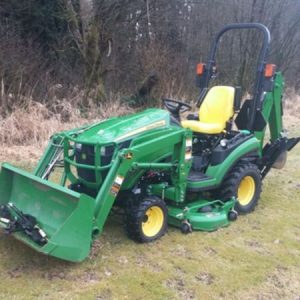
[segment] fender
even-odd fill
[[[217,165],[209,165],[209,166],[205,174],[206,176],[205,180],[198,182],[188,182],[187,189],[196,191],[203,190],[208,190],[216,187],[220,185],[226,175],[238,161],[247,155],[247,154],[257,152],[258,157],[261,157],[260,150],[260,143],[258,139],[254,136],[250,138],[250,139],[243,143],[232,151],[223,162]]]

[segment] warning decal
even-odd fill
[[[114,196],[118,196],[117,195],[120,190],[122,184],[124,180],[124,177],[123,176],[117,175],[113,184],[111,188],[111,194],[113,194]]]

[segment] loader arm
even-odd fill
[[[174,127],[162,131],[158,137],[149,140],[145,140],[136,145],[119,151],[111,163],[109,170],[95,198],[71,190],[65,187],[65,182],[58,184],[49,181],[47,177],[47,170],[50,169],[57,156],[61,152],[65,137],[56,138],[52,139],[45,153],[43,160],[38,166],[34,175],[4,163],[0,175],[0,227],[37,251],[71,261],[82,261],[89,253],[92,240],[102,232],[105,223],[126,176],[130,171],[139,172],[146,169],[157,170],[169,170],[175,187],[175,196],[178,201],[183,201],[185,194],[187,177],[191,164],[191,132],[182,128]],[[169,149],[173,147],[172,158],[167,162],[147,161],[147,158],[162,148]]]
[[[121,151],[116,158],[95,199],[95,224],[94,233],[100,234],[116,198],[129,171],[138,171],[143,169],[160,170],[170,170],[175,187],[175,197],[179,203],[184,198],[188,173],[191,166],[191,156],[187,155],[191,149],[187,140],[191,140],[192,136],[192,132],[184,129],[177,129],[158,138],[151,140]],[[155,152],[159,149],[173,144],[174,149],[172,159],[172,161],[167,163],[165,162],[151,162],[143,163],[144,159]]]

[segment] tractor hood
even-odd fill
[[[147,110],[134,114],[115,118],[111,118],[89,126],[82,129],[77,136],[76,141],[89,144],[106,143],[110,143],[114,142],[118,143],[129,139],[133,137],[144,133],[150,130],[168,127],[170,124],[170,115],[167,111],[159,109],[147,109]]]

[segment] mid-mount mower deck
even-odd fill
[[[181,121],[180,114],[192,107],[179,101],[164,99],[166,110],[152,109],[124,117],[114,118],[69,131],[58,133],[54,135],[33,174],[20,170],[6,163],[2,165],[0,176],[0,226],[8,233],[40,252],[71,261],[80,261],[87,257],[93,240],[101,233],[108,216],[114,206],[124,209],[126,220],[126,227],[129,237],[140,242],[149,242],[159,238],[167,231],[167,224],[179,227],[185,233],[195,230],[211,231],[228,224],[242,214],[251,212],[259,201],[262,180],[272,167],[283,167],[287,152],[299,142],[300,138],[287,138],[282,126],[282,97],[284,84],[281,73],[275,71],[275,66],[266,63],[270,40],[269,30],[261,24],[233,24],[223,28],[217,35],[213,43],[207,64],[198,64],[198,81],[201,91],[198,103],[200,113],[187,116],[187,120]],[[216,73],[215,60],[217,47],[222,35],[228,31],[238,29],[255,29],[261,31],[264,37],[254,86],[253,97],[242,104],[237,88],[229,86],[216,86],[209,88],[210,80]],[[62,168],[59,184],[50,180],[54,170]],[[268,124],[270,129],[270,141],[264,145],[265,131]],[[233,129],[234,122],[237,128]]]

